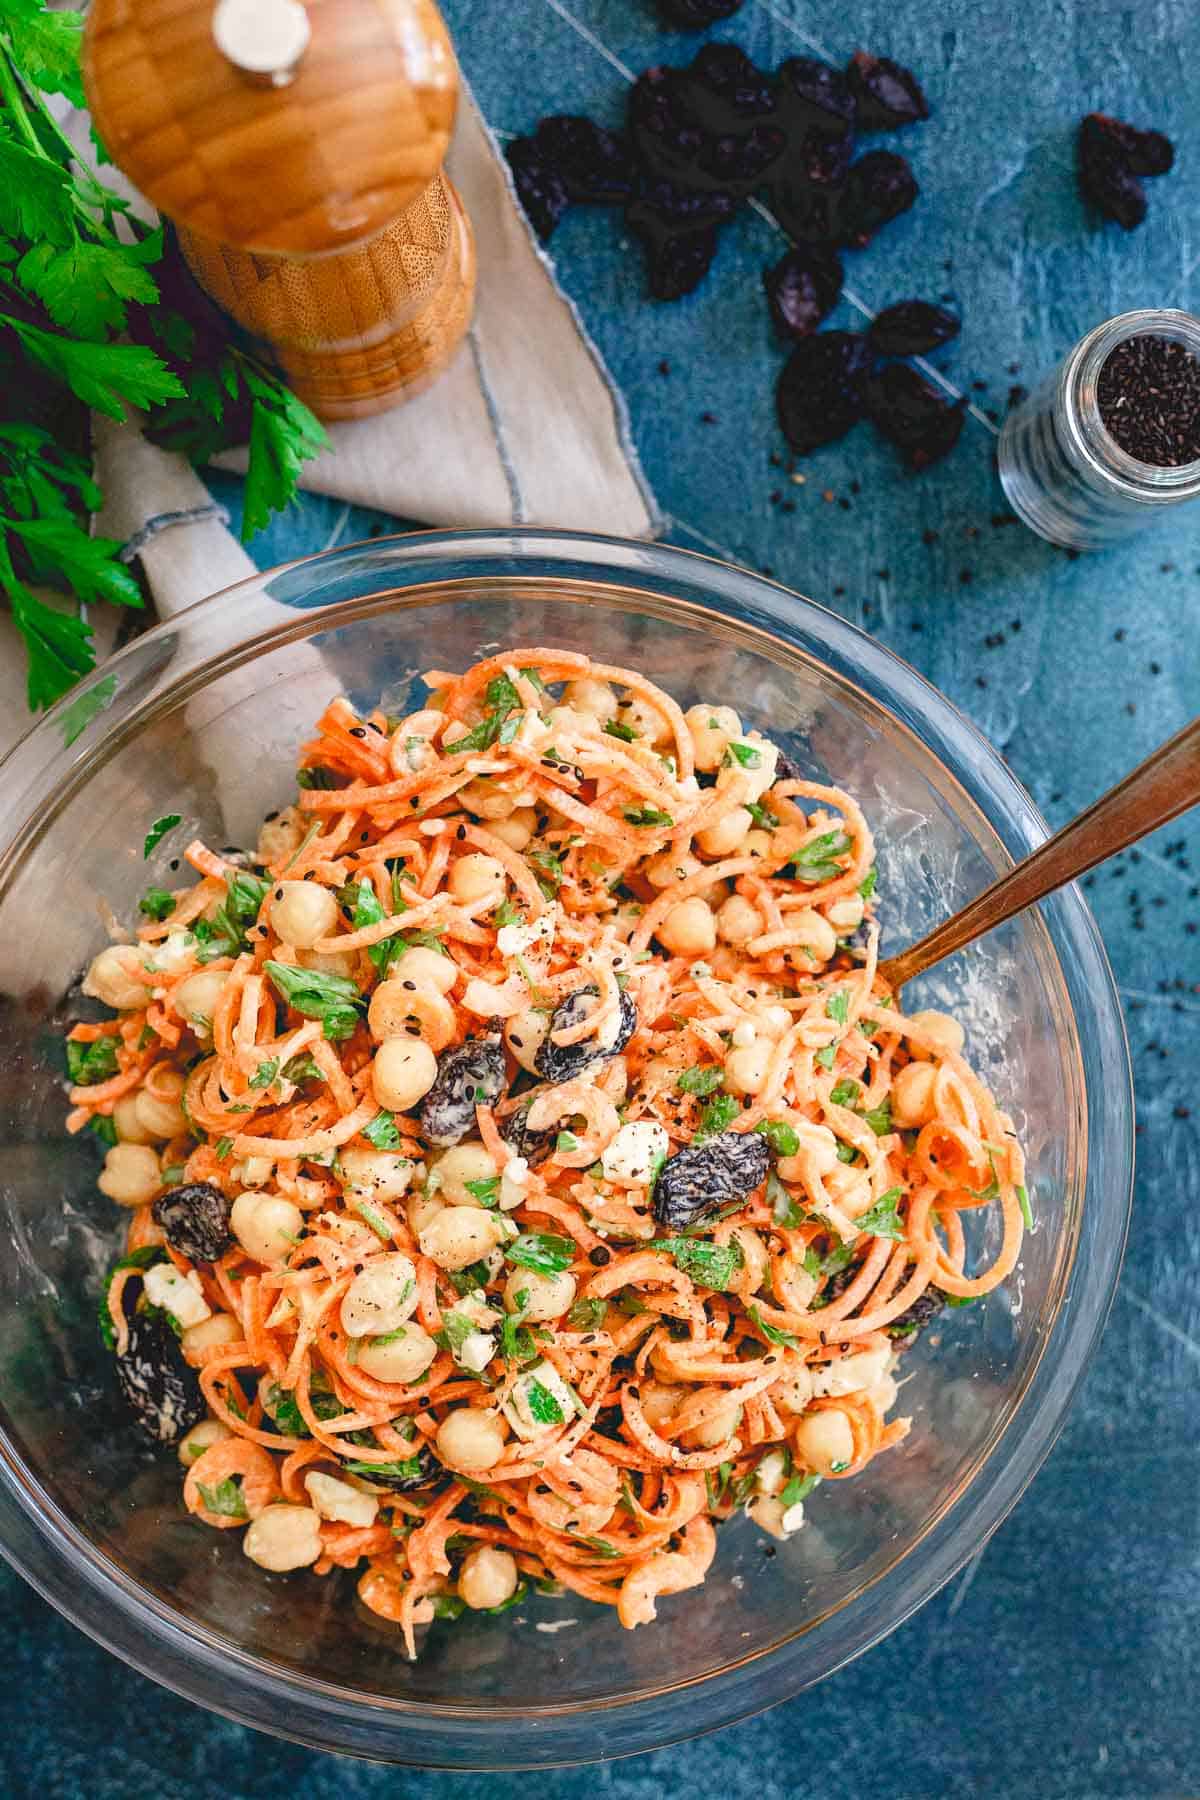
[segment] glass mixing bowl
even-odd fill
[[[1037,1224],[1012,1283],[979,1305],[947,1311],[904,1360],[903,1412],[913,1414],[912,1435],[853,1482],[817,1489],[801,1533],[777,1546],[742,1518],[721,1531],[718,1558],[705,1587],[662,1602],[658,1624],[625,1633],[611,1610],[563,1597],[430,1628],[418,1663],[404,1661],[395,1628],[363,1612],[349,1577],[269,1576],[245,1562],[237,1534],[214,1534],[183,1513],[176,1457],[140,1445],[124,1414],[94,1325],[98,1278],[122,1225],[94,1185],[102,1147],[92,1133],[68,1139],[57,1035],[69,991],[103,939],[109,910],[125,920],[194,830],[216,845],[252,842],[263,814],[289,800],[297,746],[333,694],[402,712],[417,670],[466,664],[499,646],[565,645],[645,672],[681,699],[729,702],[817,773],[856,792],[877,836],[885,943],[898,947],[1044,838],[1043,822],[1000,758],[951,705],[888,651],[823,609],[751,574],[675,549],[547,532],[437,533],[342,548],[249,580],[148,633],[39,723],[7,759],[0,777],[0,1009],[4,1039],[0,1187],[8,1252],[0,1262],[0,1537],[8,1557],[71,1620],[152,1677],[227,1715],[313,1745],[423,1766],[498,1768],[614,1757],[723,1725],[802,1689],[872,1644],[932,1594],[994,1531],[1046,1455],[1099,1334],[1117,1277],[1130,1200],[1132,1138],[1129,1066],[1116,994],[1095,927],[1077,890],[1068,890],[947,964],[909,998],[956,1009],[967,1023],[969,1053],[1016,1119],[1026,1145]],[[182,813],[184,826],[143,861],[147,825],[163,814]]]

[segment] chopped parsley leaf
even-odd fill
[[[284,1000],[303,1016],[321,1020],[325,1038],[335,1041],[351,1036],[358,1022],[358,1008],[362,1003],[362,997],[356,985],[347,978],[290,966],[268,959],[264,964],[265,971]]]
[[[836,1057],[837,1049],[837,1043],[830,1043],[817,1052],[814,1059],[817,1064],[828,1071],[832,1071]]]
[[[1026,1229],[1032,1230],[1034,1226],[1034,1217],[1027,1189],[1024,1185],[1019,1185],[1016,1191]]]
[[[156,819],[145,836],[143,852],[144,859],[148,860],[157,846],[167,834],[182,823],[182,816],[177,814],[169,814]]]
[[[674,823],[673,817],[664,811],[650,806],[624,809],[623,816],[631,825],[648,827],[659,826],[671,827]]]
[[[269,1058],[261,1061],[248,1083],[249,1088],[259,1090],[269,1088],[276,1080],[279,1074],[280,1064],[278,1058]]]
[[[778,828],[781,820],[768,807],[759,802],[745,802],[746,810],[750,813],[755,826],[768,832],[772,832]]]
[[[886,1096],[879,1106],[868,1111],[862,1115],[864,1119],[876,1136],[883,1136],[888,1134],[893,1130],[891,1111],[890,1097]]]
[[[784,1120],[765,1120],[754,1128],[756,1134],[765,1137],[773,1151],[778,1155],[786,1157],[795,1155],[799,1151],[800,1141],[795,1129]]]
[[[818,1475],[809,1473],[803,1476],[793,1476],[780,1491],[779,1499],[785,1509],[806,1500],[823,1478]]]
[[[229,1136],[222,1136],[218,1141],[215,1147],[215,1153],[219,1161],[227,1159],[233,1148],[233,1138]]]
[[[845,990],[838,989],[827,1001],[825,1009],[826,1015],[836,1023],[843,1025],[847,1024],[849,999]]]
[[[774,1170],[768,1172],[766,1188],[766,1198],[772,1205],[774,1222],[785,1228],[798,1228],[803,1222],[803,1215],[790,1192],[779,1179]]]
[[[173,895],[161,887],[150,887],[139,902],[139,911],[148,918],[158,922],[165,920],[175,910],[177,902]]]
[[[859,1231],[899,1241],[905,1237],[905,1226],[897,1211],[897,1201],[903,1197],[904,1189],[896,1187],[889,1190],[878,1199],[869,1210],[859,1216],[854,1222]]]
[[[493,923],[499,928],[518,922],[520,916],[519,911],[513,901],[505,899],[496,909],[493,915]]]
[[[567,1312],[567,1321],[575,1330],[590,1331],[598,1329],[602,1325],[606,1311],[606,1301],[595,1298],[584,1298],[574,1302]]]
[[[794,878],[807,884],[818,884],[834,879],[844,871],[834,859],[851,849],[851,841],[845,833],[835,830],[820,835],[798,851],[788,866],[788,871]]]
[[[748,1309],[748,1316],[770,1344],[791,1348],[799,1348],[800,1340],[793,1335],[774,1327],[763,1319],[757,1307],[752,1304]]]
[[[618,720],[614,719],[606,722],[603,728],[604,733],[626,742],[633,742],[639,735],[632,727]]]
[[[762,755],[758,749],[746,743],[735,741],[728,744],[723,760],[726,766],[737,764],[747,769],[755,770],[762,766]]]
[[[579,1147],[579,1140],[575,1134],[569,1130],[561,1130],[557,1135],[555,1143],[555,1152],[568,1153],[576,1151]]]
[[[564,1422],[565,1417],[560,1403],[553,1393],[534,1376],[530,1375],[524,1378],[523,1386],[527,1406],[532,1417],[536,1422],[544,1424],[558,1424]]]
[[[859,885],[858,890],[859,895],[865,900],[870,899],[873,895],[876,889],[878,874],[877,869],[873,866]]]
[[[694,1145],[724,1132],[740,1115],[741,1107],[736,1097],[721,1093],[714,1096],[702,1109],[698,1128],[692,1140]]]
[[[363,1130],[363,1135],[379,1150],[393,1151],[399,1148],[403,1141],[401,1134],[396,1126],[394,1116],[391,1112],[381,1111]]]
[[[704,1286],[716,1291],[728,1289],[736,1273],[743,1265],[744,1259],[740,1246],[735,1242],[725,1245],[717,1245],[693,1238],[676,1237],[649,1241],[646,1248],[669,1254],[681,1271]]]
[[[694,1064],[677,1077],[676,1085],[680,1091],[702,1097],[706,1097],[722,1084],[723,1070],[716,1066],[704,1068]]]
[[[523,1233],[505,1247],[504,1253],[506,1260],[518,1266],[549,1274],[560,1273],[569,1268],[578,1254],[578,1246],[573,1238],[555,1234],[529,1232]]]
[[[217,1516],[237,1518],[248,1518],[248,1512],[240,1481],[230,1475],[214,1486],[208,1486],[202,1483],[197,1484],[203,1505],[207,1511]]]
[[[66,1052],[68,1075],[75,1086],[90,1086],[106,1081],[118,1073],[118,1040],[111,1036],[103,1036],[89,1043],[67,1040]]]
[[[464,1183],[468,1192],[484,1206],[491,1208],[497,1205],[500,1188],[500,1176],[494,1176]]]
[[[848,1078],[843,1078],[831,1089],[830,1100],[833,1104],[849,1107],[853,1106],[861,1094],[861,1086],[859,1082]]]
[[[118,1141],[115,1123],[111,1117],[99,1114],[95,1114],[89,1121],[90,1128],[101,1140],[107,1147],[114,1147]]]

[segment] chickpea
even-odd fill
[[[192,1029],[196,1036],[206,1038],[211,1036],[213,1012],[228,979],[228,973],[206,968],[186,977],[174,991],[173,1002],[175,1011]]]
[[[754,828],[746,833],[739,846],[739,853],[744,856],[763,858],[773,854],[775,848],[771,834],[759,828]]]
[[[618,704],[615,693],[609,683],[592,678],[581,678],[568,683],[564,690],[564,700],[575,711],[597,721],[602,725],[616,717]]]
[[[703,866],[697,858],[685,850],[669,849],[646,861],[641,872],[655,889],[664,889],[699,872]]]
[[[457,798],[466,809],[475,816],[490,822],[500,820],[511,814],[515,806],[513,794],[486,777],[479,777],[458,791]]]
[[[399,1198],[407,1191],[413,1172],[412,1161],[393,1152],[360,1150],[341,1151],[340,1162],[346,1191],[368,1198],[391,1199]]]
[[[831,1361],[816,1385],[819,1392],[835,1398],[873,1389],[886,1373],[891,1353],[886,1347],[874,1350],[853,1353]]]
[[[800,1141],[799,1150],[793,1155],[779,1158],[776,1170],[783,1181],[802,1181],[811,1173],[824,1177],[840,1166],[837,1150],[838,1139],[830,1128],[791,1114],[788,1120]]]
[[[791,1027],[792,1015],[787,1007],[776,1003],[764,1002],[758,1004],[752,1009],[755,1021],[762,1033],[773,1040],[777,1040]]]
[[[354,979],[358,968],[358,954],[353,951],[344,951],[319,953],[310,949],[298,949],[297,962],[300,967],[320,973],[346,979]]]
[[[841,1409],[823,1409],[804,1414],[796,1428],[795,1445],[797,1458],[806,1469],[826,1477],[849,1466],[854,1459],[854,1443],[850,1419]]]
[[[936,1080],[936,1068],[932,1063],[917,1061],[904,1066],[894,1078],[891,1093],[891,1113],[893,1124],[903,1129],[917,1128],[929,1122],[935,1115],[934,1091]]]
[[[741,723],[737,713],[727,706],[714,707],[706,704],[697,704],[686,711],[685,719],[692,737],[696,769],[710,773],[720,767],[730,740],[741,736]]]
[[[147,1204],[159,1191],[162,1185],[159,1158],[152,1148],[140,1144],[119,1143],[108,1150],[98,1184],[100,1191],[120,1205],[131,1208]]]
[[[385,1335],[405,1324],[417,1306],[416,1269],[410,1258],[402,1252],[388,1252],[371,1258],[354,1278],[342,1299],[340,1313],[341,1325],[350,1338]]]
[[[825,1185],[836,1206],[851,1219],[858,1217],[869,1209],[872,1203],[870,1181],[866,1171],[839,1163],[838,1167],[825,1176]]]
[[[99,953],[92,961],[82,986],[82,992],[117,1010],[145,1006],[150,990],[145,980],[138,977],[144,967],[141,952],[133,945],[111,945]]]
[[[798,1415],[803,1414],[813,1396],[813,1379],[807,1367],[799,1366],[769,1389],[770,1396],[777,1409],[789,1414]]]
[[[751,1044],[733,1048],[726,1057],[724,1086],[731,1092],[740,1095],[754,1095],[764,1087],[774,1048],[770,1042],[756,1038]]]
[[[280,882],[272,891],[270,902],[270,922],[279,938],[285,943],[301,949],[311,949],[319,940],[333,935],[339,921],[338,905],[333,892],[314,881],[290,880]]]
[[[375,1099],[381,1107],[393,1112],[403,1112],[414,1106],[431,1088],[437,1076],[437,1059],[428,1045],[418,1039],[398,1037],[385,1041],[376,1052],[372,1067],[372,1086]]]
[[[218,1312],[209,1317],[185,1329],[180,1340],[184,1353],[197,1353],[215,1346],[241,1341],[244,1335],[242,1327],[234,1316],[228,1313]]]
[[[679,902],[669,910],[655,933],[664,946],[672,953],[683,956],[697,956],[711,951],[716,945],[716,927],[712,910],[700,896],[692,896]]]
[[[298,1206],[280,1196],[244,1191],[235,1198],[231,1209],[230,1224],[235,1236],[248,1255],[257,1262],[268,1265],[283,1260],[294,1246],[303,1226],[303,1218]]]
[[[506,875],[503,865],[494,857],[482,853],[474,852],[460,857],[451,865],[447,879],[448,889],[455,899],[465,904],[487,901],[497,904],[503,898],[506,888]]]
[[[478,1408],[458,1408],[447,1415],[438,1428],[435,1441],[439,1458],[451,1468],[469,1474],[482,1472],[493,1467],[503,1455],[507,1428],[498,1414]]]
[[[518,1586],[518,1571],[515,1559],[509,1551],[486,1544],[466,1554],[459,1570],[458,1589],[460,1598],[473,1610],[490,1610],[511,1599]]]
[[[266,1507],[249,1525],[242,1540],[243,1552],[258,1565],[272,1572],[284,1572],[309,1566],[319,1559],[323,1548],[320,1532],[320,1516],[313,1508],[287,1504],[273,1504]]]
[[[478,1197],[471,1193],[466,1184],[496,1178],[497,1170],[490,1152],[477,1140],[468,1140],[445,1151],[434,1164],[439,1174],[439,1192],[450,1205],[476,1207],[483,1205]]]
[[[418,1236],[428,1223],[445,1209],[445,1203],[437,1192],[428,1194],[416,1192],[410,1196],[407,1207],[408,1222],[413,1232]]]
[[[285,860],[298,849],[306,829],[306,822],[296,806],[289,806],[265,821],[259,830],[257,844],[257,860],[269,868]]]
[[[444,1270],[460,1270],[487,1256],[502,1240],[503,1228],[496,1215],[477,1206],[452,1206],[446,1207],[424,1226],[419,1235],[421,1252]]]
[[[686,1447],[699,1449],[714,1448],[723,1443],[737,1430],[742,1418],[743,1407],[735,1400],[729,1399],[724,1402],[718,1411],[702,1424],[684,1432],[680,1441]]]
[[[828,921],[840,935],[845,935],[857,929],[862,922],[865,909],[863,900],[858,894],[852,894],[826,903],[822,910]]]
[[[706,856],[719,857],[730,855],[741,846],[750,831],[754,819],[746,807],[738,806],[722,817],[712,826],[698,833],[696,839],[697,846]]]
[[[393,976],[380,983],[372,995],[368,1011],[369,1028],[376,1041],[400,1040],[410,1035],[407,1028],[410,1021],[433,1032],[439,1030],[443,1039],[449,1041],[455,1033],[455,1017],[453,1008],[442,992],[419,985],[423,1018],[416,1014],[413,1009],[416,993],[411,985]]]
[[[655,748],[673,738],[673,731],[667,719],[641,697],[635,696],[619,707],[618,719],[633,731],[636,737],[645,747]]]
[[[658,1431],[671,1420],[686,1396],[686,1390],[681,1386],[654,1381],[641,1384],[640,1399],[643,1413],[652,1430]]]
[[[716,916],[716,928],[718,937],[724,942],[738,946],[761,934],[764,928],[763,921],[756,907],[749,900],[734,892],[723,902]]]
[[[830,961],[837,951],[837,937],[832,925],[813,908],[805,908],[787,916],[789,929],[797,934],[800,941],[800,951],[788,951],[788,961],[795,959],[797,966],[803,969]]]
[[[137,1145],[145,1145],[153,1142],[155,1134],[145,1128],[138,1116],[137,1104],[138,1094],[127,1094],[118,1099],[113,1106],[112,1119],[120,1141]]]
[[[138,1123],[150,1139],[167,1140],[187,1133],[188,1121],[181,1103],[185,1083],[183,1074],[172,1071],[161,1071],[157,1073],[155,1090],[140,1089],[134,1098]]]
[[[331,1521],[344,1523],[364,1529],[372,1525],[378,1513],[379,1501],[375,1496],[323,1471],[313,1470],[304,1475],[304,1485],[312,1505],[321,1517]]]
[[[782,1541],[791,1535],[783,1523],[787,1510],[777,1497],[762,1492],[752,1496],[746,1504],[745,1511],[754,1524],[772,1536]]]
[[[533,835],[536,823],[536,813],[533,808],[521,806],[512,811],[506,818],[494,820],[490,826],[493,835],[518,852],[524,849]]]
[[[421,988],[434,990],[442,994],[448,993],[454,986],[459,974],[457,963],[452,958],[424,945],[413,945],[405,949],[390,964],[387,981],[401,983],[413,981]]]
[[[546,1010],[530,1009],[507,1020],[503,1034],[507,1046],[521,1067],[531,1073],[537,1073],[536,1058],[549,1032],[551,1016]]]
[[[373,1379],[386,1382],[406,1384],[416,1380],[431,1366],[437,1355],[437,1346],[433,1339],[422,1327],[410,1321],[399,1330],[399,1335],[387,1334],[387,1342],[368,1338],[359,1349],[356,1367]]]
[[[921,1027],[929,1049],[910,1039],[911,1052],[916,1058],[928,1055],[941,1056],[961,1053],[965,1039],[964,1029],[958,1021],[946,1013],[934,1010],[927,1010],[911,1015],[911,1022]]]
[[[504,1291],[505,1306],[509,1312],[523,1311],[527,1320],[542,1322],[558,1319],[574,1303],[577,1287],[575,1277],[568,1272],[546,1273],[518,1268],[509,1275]]]
[[[739,1225],[732,1230],[731,1238],[741,1249],[744,1265],[735,1278],[738,1290],[743,1293],[755,1293],[761,1288],[767,1275],[769,1260],[767,1250],[758,1232],[751,1227]]]
[[[244,1187],[261,1187],[271,1179],[273,1165],[267,1157],[250,1156],[233,1165],[233,1172],[235,1180]]]
[[[232,1435],[228,1427],[218,1419],[209,1418],[201,1421],[184,1434],[177,1446],[178,1460],[186,1467],[190,1467],[203,1453],[215,1444],[228,1438]]]

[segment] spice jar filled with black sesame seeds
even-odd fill
[[[1071,549],[1090,550],[1110,546],[1162,518],[1170,507],[1200,495],[1200,319],[1179,310],[1145,309],[1122,314],[1093,329],[1006,422],[999,444],[999,474],[1010,505],[1025,524],[1048,541]]]

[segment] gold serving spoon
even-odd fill
[[[1127,777],[958,912],[907,949],[881,963],[879,972],[896,990],[916,976],[1200,802],[1200,721],[1198,717],[1131,772]]]

